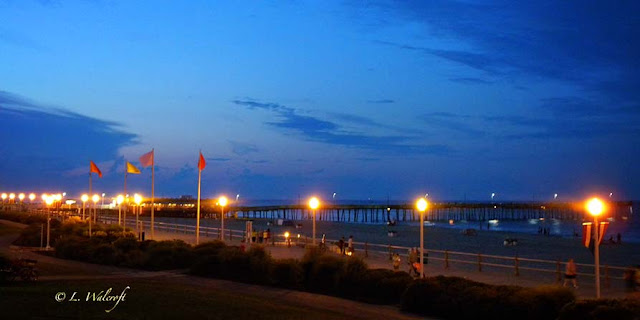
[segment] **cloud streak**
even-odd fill
[[[448,146],[439,144],[419,145],[415,143],[416,137],[406,135],[386,136],[378,136],[368,135],[352,132],[346,132],[339,124],[313,116],[301,115],[293,108],[274,103],[264,103],[253,100],[232,100],[234,104],[254,110],[259,109],[270,111],[278,117],[278,121],[270,121],[266,123],[275,128],[297,133],[305,140],[341,146],[365,149],[389,151],[416,154],[445,154],[452,151]],[[376,125],[374,121],[362,117],[342,115],[342,118],[363,124]]]

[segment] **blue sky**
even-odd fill
[[[124,160],[137,163],[139,156],[155,147],[157,196],[196,195],[198,150],[202,150],[209,163],[203,173],[203,195],[211,197],[221,193],[238,194],[247,199],[294,199],[315,193],[328,199],[334,191],[339,199],[411,199],[424,193],[441,200],[487,200],[493,191],[502,200],[546,200],[558,192],[560,199],[575,200],[595,193],[607,195],[612,191],[617,199],[639,199],[640,191],[639,149],[640,89],[640,5],[632,1],[540,1],[521,3],[510,1],[264,1],[30,1],[0,0],[0,177],[0,191],[66,191],[72,194],[87,190],[89,159],[97,163],[106,176],[94,180],[95,189],[114,194],[122,189]],[[130,190],[149,194],[150,171],[129,178]]]

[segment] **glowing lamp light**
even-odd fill
[[[18,197],[20,201],[23,201],[25,197],[25,194],[24,193],[20,193]]]
[[[70,206],[71,205],[75,204],[77,202],[73,200],[66,200],[65,203],[66,204]]]
[[[92,201],[94,202],[95,205],[100,199],[100,196],[98,194],[94,194],[92,197]]]
[[[218,200],[218,204],[223,207],[227,205],[228,203],[228,199],[224,196],[220,196]]]
[[[290,233],[289,232],[285,232],[284,235],[284,237],[288,239],[290,237]]]
[[[421,212],[425,212],[428,206],[428,202],[424,198],[420,198],[416,203],[416,205],[417,209]]]
[[[7,194],[6,193],[2,193],[1,198],[3,199],[1,200],[6,200],[7,196]]]
[[[586,207],[587,211],[593,216],[599,216],[604,210],[604,205],[602,201],[597,198],[592,198],[587,202]]]
[[[140,204],[142,201],[142,195],[141,197],[138,193],[134,194],[134,203],[135,201],[136,205],[140,205]]]
[[[81,197],[81,201],[84,203],[88,201],[89,197],[87,194],[83,194]]]
[[[315,210],[319,207],[320,203],[318,199],[319,198],[313,197],[309,200],[308,206],[313,210]]]
[[[42,193],[41,199],[46,202],[46,201],[49,196],[48,194],[44,193],[43,195]]]
[[[54,196],[44,195],[45,196],[46,196],[44,200],[47,206],[50,206],[54,201]]]
[[[61,201],[62,199],[62,194],[56,194],[54,200],[57,201]]]
[[[12,200],[16,199],[15,198],[15,194],[14,193],[10,193],[9,195],[9,199]]]
[[[118,205],[122,204],[124,201],[124,197],[123,195],[119,195],[116,197],[116,201]]]
[[[36,197],[37,196],[33,193],[29,194],[29,199],[30,201],[34,201]]]

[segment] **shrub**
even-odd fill
[[[305,286],[308,290],[318,292],[329,294],[334,294],[339,293],[339,284],[343,277],[344,271],[345,259],[334,255],[322,255],[309,262],[308,271],[308,275],[305,280]]]
[[[361,283],[357,284],[357,287],[360,291],[358,297],[359,299],[370,303],[389,304],[394,304],[399,303],[403,294],[413,279],[407,272],[396,272],[386,269],[368,269],[363,272]]]
[[[150,242],[145,253],[144,262],[143,266],[148,269],[155,270],[177,269],[189,267],[192,264],[194,256],[192,247],[181,240],[166,240],[168,241]]]
[[[248,280],[253,283],[264,284],[268,283],[270,280],[270,271],[273,264],[273,261],[270,255],[265,251],[264,247],[260,246],[253,246],[245,253],[248,257],[250,270],[249,271]]]
[[[447,277],[440,276],[423,280],[417,280],[410,284],[402,298],[401,305],[403,310],[412,312],[427,316],[450,319],[486,318],[556,319],[564,305],[575,301],[575,295],[568,289],[556,287],[525,288],[514,286],[498,286],[486,284],[455,277]]]
[[[90,261],[94,263],[112,265],[116,263],[116,251],[112,245],[104,243],[105,244],[99,244],[96,246],[92,247]]]
[[[224,248],[227,247],[225,243],[219,240],[213,240],[215,241],[210,241],[199,244],[194,247],[194,252],[197,256],[216,255]]]
[[[301,264],[298,260],[292,259],[285,259],[281,260],[276,260],[273,264],[270,277],[273,284],[277,286],[293,289],[297,289],[301,288],[303,280],[303,269]]]
[[[564,306],[561,310],[558,319],[561,320],[603,320],[607,319],[626,320],[636,320],[640,318],[640,301],[629,299],[601,299],[597,300],[583,300],[575,301]]]
[[[138,242],[136,238],[128,237],[123,237],[125,238],[120,238],[113,242],[113,244],[114,248],[122,253],[127,253],[133,250],[138,250],[138,246],[139,248]]]
[[[88,261],[90,256],[89,239],[81,237],[71,235],[73,236],[63,236],[56,242],[55,247],[55,255],[61,258],[77,260]]]

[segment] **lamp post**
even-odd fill
[[[2,199],[3,204],[7,198],[8,195],[6,193],[2,193],[1,197]]]
[[[82,213],[82,219],[84,222],[85,218],[85,214],[86,202],[88,201],[89,197],[87,194],[83,194],[81,197],[81,200],[83,204]]]
[[[600,298],[600,275],[599,250],[600,238],[599,231],[600,233],[600,228],[598,220],[598,216],[604,211],[604,205],[602,201],[597,198],[592,198],[587,202],[586,207],[587,211],[593,216],[594,220],[594,227],[595,233],[594,246],[595,268],[596,294],[596,298]]]
[[[90,210],[89,225],[89,236],[91,239],[92,233],[92,224],[97,214],[96,207],[97,203],[100,199],[99,195],[95,194],[92,196],[92,200],[94,204],[94,212],[92,215]]]
[[[119,211],[117,212],[119,213],[118,220],[118,224],[121,225],[121,205],[124,200],[124,196],[122,195],[118,195],[116,198],[116,202],[118,206]]]
[[[101,199],[99,195],[98,194],[94,194],[92,197],[92,200],[94,204],[94,209],[93,218],[94,222],[97,222],[97,202]]]
[[[221,208],[221,226],[220,237],[223,242],[224,240],[224,208],[228,203],[228,199],[224,196],[220,196],[218,200],[218,204]]]
[[[316,246],[316,211],[320,204],[320,203],[318,199],[319,198],[313,197],[309,200],[308,206],[312,209],[312,237],[313,241],[312,242],[313,246]]]
[[[141,197],[138,193],[134,194],[134,201],[137,207],[136,216],[136,231],[138,235],[139,240],[140,238],[139,217],[140,209],[140,205],[142,201],[142,195]]]
[[[48,209],[47,212],[48,213],[47,218],[47,235],[46,250],[50,250],[50,230],[51,210],[51,205],[53,204],[54,198],[53,196],[52,196],[43,195],[44,198],[46,196],[45,201],[46,204]]]
[[[420,278],[424,278],[424,213],[428,207],[428,203],[425,198],[420,198],[416,204],[417,208],[420,213],[420,261],[421,265],[420,272]]]

